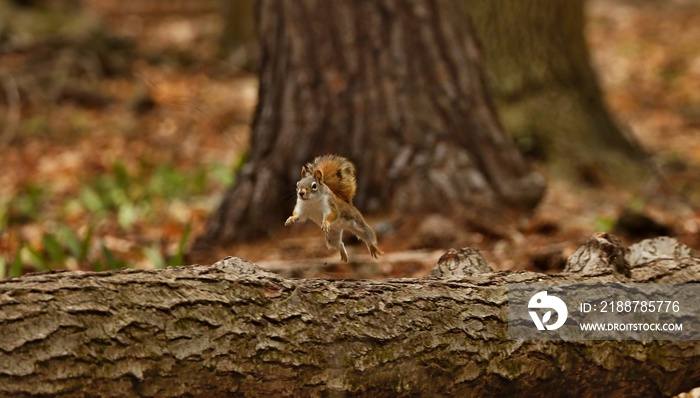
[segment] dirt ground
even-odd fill
[[[19,112],[10,100],[4,101],[5,127],[0,133],[0,197],[8,215],[5,231],[0,232],[0,249],[10,258],[24,246],[46,251],[44,235],[66,226],[84,234],[90,224],[94,229],[91,255],[96,256],[104,246],[134,267],[154,267],[143,247],[156,247],[167,256],[176,251],[180,237],[189,225],[188,244],[203,230],[207,215],[214,210],[246,148],[257,92],[256,75],[230,67],[241,58],[212,61],[215,50],[216,17],[204,14],[191,18],[173,15],[152,21],[137,17],[110,16],[111,30],[135,41],[135,49],[123,49],[118,42],[103,53],[74,51],[51,56],[51,51],[4,54],[0,57],[6,90],[13,80],[26,89]],[[478,247],[494,269],[528,269],[558,273],[568,256],[594,232],[611,231],[629,245],[648,235],[671,234],[694,249],[700,248],[700,173],[700,7],[700,3],[688,0],[652,1],[593,0],[588,4],[589,22],[586,32],[607,101],[623,126],[653,154],[653,161],[665,177],[665,183],[652,185],[643,193],[622,193],[611,186],[577,188],[560,181],[550,181],[546,196],[533,215],[519,224],[517,233],[498,237],[470,226],[457,226],[444,217],[431,217],[416,225],[401,225],[394,216],[369,215],[368,220],[375,227],[384,256],[374,261],[354,238],[347,239],[351,263],[340,263],[338,254],[325,248],[319,228],[313,225],[282,227],[268,239],[236,245],[196,261],[203,264],[230,255],[242,257],[288,276],[375,278],[425,276],[447,248]],[[125,202],[106,193],[110,199],[91,200],[90,188],[118,169],[128,177]],[[169,194],[166,189],[144,197],[134,186],[155,183],[186,186],[193,177],[192,170],[201,170],[198,186]],[[17,215],[12,204],[32,198],[31,192],[40,192],[38,198],[25,206],[36,207],[34,216]],[[160,182],[151,176],[167,164],[173,175]],[[108,57],[112,70],[95,67],[95,58]],[[88,261],[65,263],[66,268],[86,268]],[[70,73],[57,77],[61,70],[81,72],[74,82]],[[291,185],[288,206],[291,215],[294,199]],[[29,84],[27,65],[31,65],[34,85]]]

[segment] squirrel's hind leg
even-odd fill
[[[326,244],[329,249],[333,248],[337,248],[339,250],[342,261],[347,262],[348,260],[348,256],[343,242],[342,241],[342,230],[335,230],[331,229],[326,232],[325,236],[326,240]]]
[[[362,224],[356,223],[352,224],[351,230],[357,237],[364,241],[367,246],[371,256],[374,258],[378,258],[378,256],[383,254],[383,252],[377,245],[377,241],[376,236],[374,232],[366,222]]]

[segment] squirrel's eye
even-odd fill
[[[299,180],[296,184],[297,188],[299,186],[300,182]]]
[[[317,189],[317,185],[314,181],[311,186],[313,190],[316,190]]]

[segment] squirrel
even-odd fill
[[[341,261],[348,262],[348,256],[342,240],[342,234],[344,230],[349,230],[366,243],[372,257],[376,258],[383,253],[377,246],[377,241],[375,233],[352,203],[356,190],[356,173],[355,166],[347,159],[338,155],[326,155],[317,157],[311,162],[303,166],[301,170],[301,178],[296,185],[297,200],[292,215],[285,222],[286,227],[296,222],[310,219],[321,227],[325,235],[326,244],[328,248],[336,248],[340,251]]]

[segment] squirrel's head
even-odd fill
[[[296,189],[298,198],[304,200],[308,200],[313,199],[319,196],[323,189],[321,181],[323,174],[320,170],[314,170],[313,173],[309,173],[308,175],[304,176],[304,170],[302,167],[302,174],[303,178],[296,183],[297,187]]]

